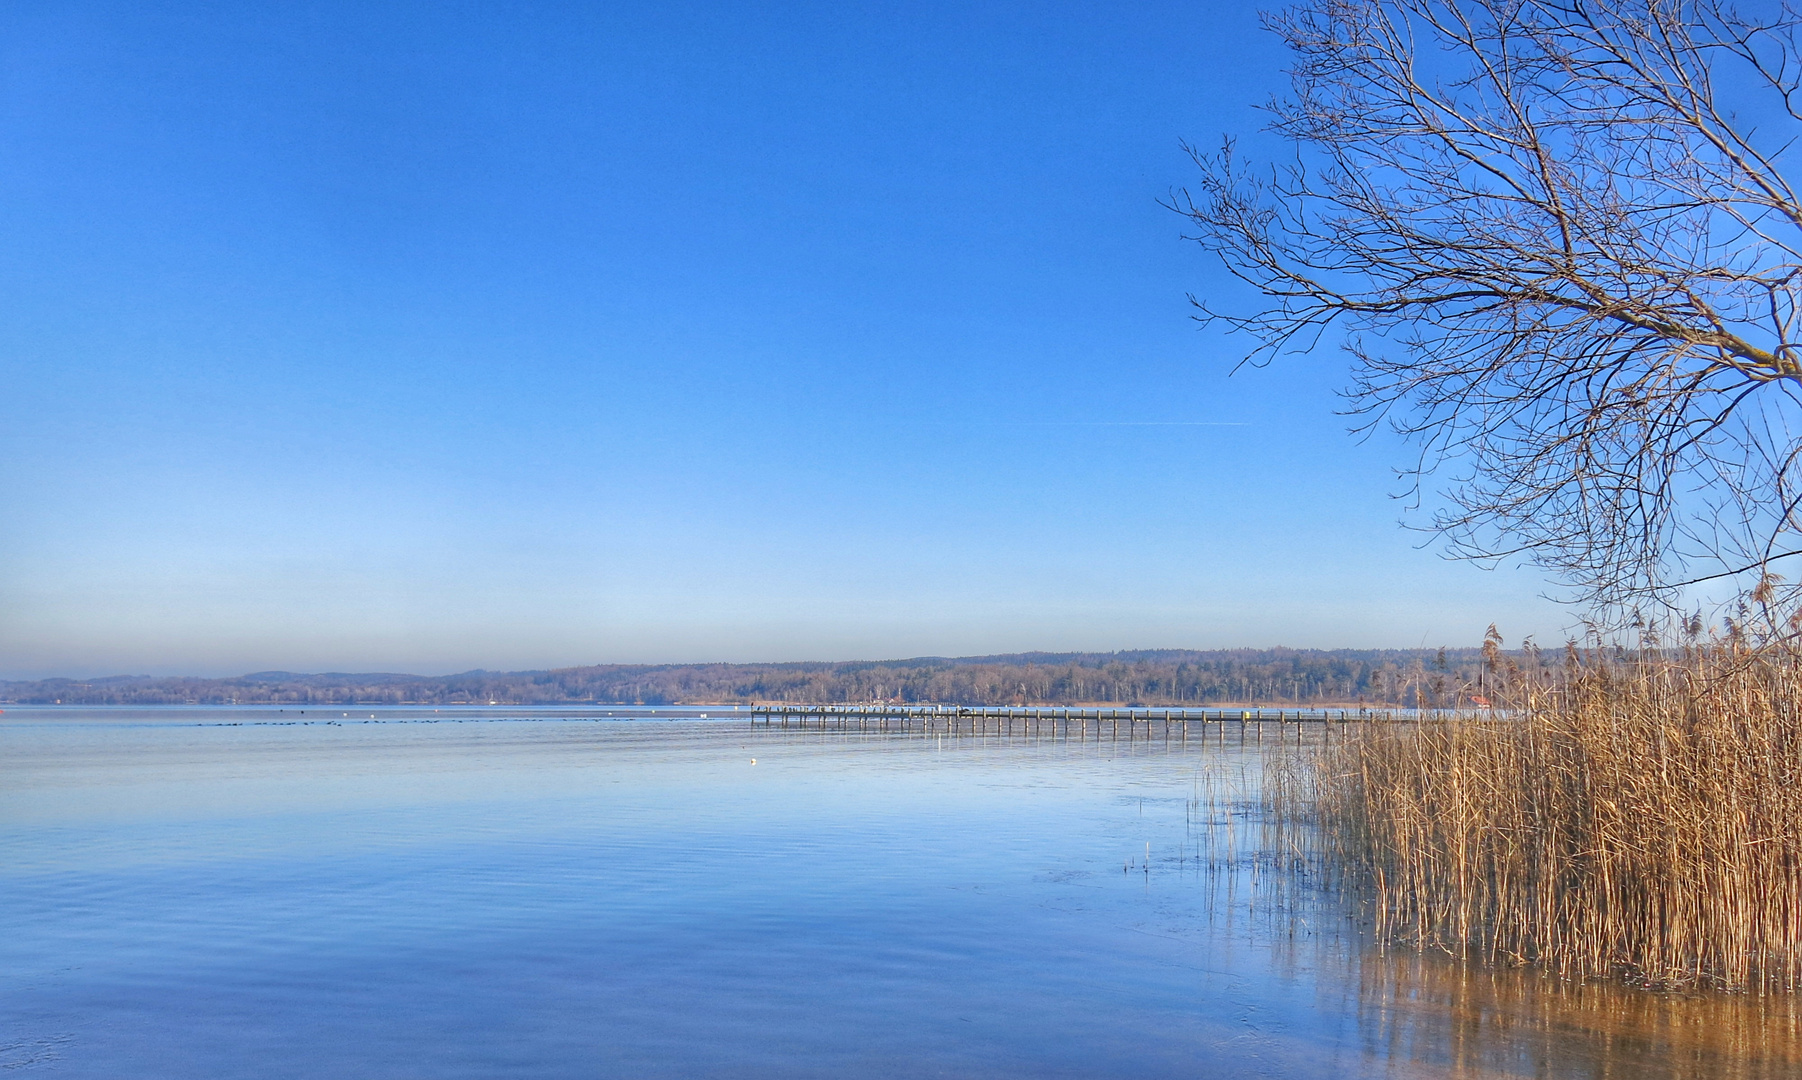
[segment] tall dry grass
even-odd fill
[[[1370,891],[1384,937],[1496,961],[1543,965],[1571,978],[1621,977],[1650,986],[1795,989],[1802,978],[1802,662],[1789,653],[1721,644],[1637,661],[1577,662],[1557,677],[1518,679],[1495,714],[1358,726],[1318,750],[1298,790],[1319,822],[1326,851]]]

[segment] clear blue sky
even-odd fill
[[[0,12],[0,371],[9,405],[0,442],[0,675],[542,667],[590,662],[865,658],[1006,651],[1246,645],[1402,646],[1475,643],[1487,623],[1553,638],[1569,620],[1532,572],[1452,564],[1397,525],[1394,440],[1354,441],[1334,412],[1345,361],[1330,351],[1231,376],[1235,342],[1195,328],[1184,294],[1231,290],[1158,199],[1190,178],[1179,143],[1255,131],[1284,59],[1247,4],[155,4],[11,3]]]

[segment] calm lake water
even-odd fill
[[[1645,994],[1611,986],[1563,987],[1531,974],[1481,971],[1372,948],[1339,900],[1284,872],[1251,813],[1222,795],[1259,771],[1257,744],[1038,738],[759,731],[741,721],[624,719],[548,711],[274,710],[90,711],[8,708],[0,720],[0,1070],[72,1077],[1335,1077],[1802,1077],[1802,1032],[1789,999]]]

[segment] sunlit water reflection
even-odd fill
[[[1283,870],[1285,853],[1230,794],[1259,773],[1256,742],[970,737],[753,730],[744,721],[583,721],[568,713],[372,711],[323,719],[255,710],[92,711],[7,709],[0,736],[0,1068],[74,1077],[1277,1076],[1793,1077],[1802,1074],[1802,1040],[1789,999],[1659,996],[1608,986],[1568,988],[1527,973],[1485,971],[1372,949],[1339,901]]]

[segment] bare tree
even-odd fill
[[[1218,152],[1194,152],[1203,179],[1175,200],[1201,241],[1264,300],[1241,312],[1198,299],[1203,317],[1251,337],[1250,363],[1336,339],[1354,357],[1353,409],[1413,437],[1419,453],[1406,475],[1445,477],[1446,508],[1433,518],[1456,554],[1476,558],[1527,557],[1575,588],[1575,598],[1615,612],[1681,598],[1699,580],[1751,586],[1802,542],[1799,409],[1802,201],[1783,172],[1802,113],[1798,16],[1787,7],[1750,15],[1713,0],[1310,0],[1265,21],[1293,51],[1292,94],[1269,105],[1273,131],[1296,145],[1295,163],[1262,171],[1245,165],[1228,140]]]

